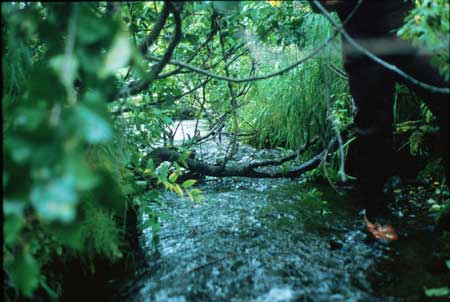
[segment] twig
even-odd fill
[[[348,80],[349,78],[344,71],[340,69],[332,63],[328,63],[327,65],[326,63],[327,68],[337,75],[339,77],[345,80]]]
[[[196,267],[188,271],[187,272],[187,273],[191,273],[192,272],[197,271],[206,267],[210,265],[216,264],[217,263],[226,259],[226,257],[222,257],[222,258],[217,259],[206,263],[202,265]]]
[[[200,50],[206,46],[211,40],[214,36],[217,31],[217,29],[216,28],[212,28],[210,33],[209,35],[203,43],[196,49],[191,57],[188,58],[186,62],[188,63],[192,61],[200,52]],[[160,79],[168,77],[176,74],[180,72],[183,69],[180,67],[173,70],[174,71],[167,72],[158,76],[158,79]]]
[[[228,146],[226,154],[222,164],[224,168],[227,162],[227,161],[233,157],[238,151],[237,136],[239,130],[237,112],[237,98],[232,83],[228,82],[227,84],[230,96],[230,101],[232,110],[233,122],[233,134],[231,142]],[[219,35],[221,48],[223,59],[225,63],[225,73],[228,78],[230,76],[228,60],[228,55],[225,50],[224,34],[220,25],[217,22],[219,29]]]

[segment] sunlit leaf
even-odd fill
[[[31,192],[31,201],[42,218],[48,220],[57,220],[66,223],[71,222],[76,216],[76,209],[78,198],[78,196],[70,180],[62,178],[63,179],[56,179],[43,184],[39,184],[35,185]]]
[[[187,179],[189,180],[184,181],[182,185],[182,187],[186,189],[194,185],[197,181],[198,180],[192,179]]]
[[[84,138],[90,143],[94,144],[107,142],[112,136],[112,130],[109,122],[100,115],[92,110],[86,106],[81,105],[76,107],[76,112],[80,120],[80,127],[82,131]]]
[[[177,178],[178,178],[178,174],[175,172],[171,173],[171,174],[168,179],[169,179],[170,182],[176,182]]]
[[[277,7],[281,6],[282,1],[280,0],[268,0],[268,1],[272,7]]]
[[[124,33],[120,33],[115,39],[111,48],[106,57],[104,67],[100,72],[100,77],[106,77],[114,72],[118,69],[123,67],[127,65],[131,56],[131,48],[130,44],[128,40],[128,36]]]
[[[194,201],[194,196],[188,191],[186,192],[188,196],[191,201]]]
[[[72,86],[77,74],[78,66],[78,59],[74,56],[62,55],[58,55],[60,56],[56,56],[49,61],[50,66],[55,70],[59,77],[61,81],[61,83],[68,87]]]
[[[436,288],[426,289],[425,291],[425,295],[429,297],[442,297],[450,295],[450,288],[448,287],[439,287],[441,288]]]
[[[172,185],[174,186],[172,187],[174,192],[180,196],[183,196],[184,194],[181,188],[178,184],[174,184],[176,185]]]
[[[432,212],[440,212],[442,210],[442,206],[438,204],[433,204],[430,208],[429,210]]]

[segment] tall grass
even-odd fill
[[[256,136],[250,138],[248,142],[258,146],[262,146],[294,148],[305,142],[308,127],[311,135],[331,135],[329,115],[334,106],[334,102],[340,98],[348,98],[348,90],[346,81],[340,78],[326,66],[330,63],[342,68],[342,60],[339,40],[335,39],[334,47],[330,45],[314,58],[307,61],[284,75],[255,83],[254,89],[247,95],[246,104],[241,110],[240,115],[247,124],[241,123],[244,129],[249,123],[251,129],[256,130]],[[322,16],[314,14],[307,14],[303,23],[301,42],[302,46],[292,45],[283,49],[269,48],[259,45],[251,51],[261,68],[260,73],[267,73],[284,67],[300,59],[315,49],[319,45],[332,36],[332,28]]]

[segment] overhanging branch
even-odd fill
[[[191,70],[191,71],[211,77],[220,80],[236,83],[241,83],[254,81],[268,79],[277,76],[281,75],[293,69],[299,65],[318,55],[336,36],[336,32],[335,34],[322,44],[316,49],[303,58],[292,64],[276,72],[264,75],[244,78],[235,78],[216,74],[189,64],[188,63],[172,60],[168,61],[168,64],[170,64]],[[151,60],[160,62],[164,59],[157,56],[146,56]]]
[[[313,3],[324,15],[332,24],[334,27],[344,38],[350,45],[377,63],[399,75],[408,81],[412,83],[430,91],[439,93],[450,94],[450,88],[438,87],[424,83],[409,75],[400,69],[396,66],[387,62],[369,51],[369,50],[358,43],[346,32],[344,28],[337,23],[326,9],[321,5],[319,1],[314,0]]]
[[[173,14],[174,19],[175,23],[175,32],[173,36],[165,53],[161,59],[158,64],[154,65],[145,79],[136,83],[131,85],[122,91],[119,95],[119,97],[125,97],[129,95],[134,95],[148,88],[149,85],[155,80],[158,75],[167,64],[169,62],[175,48],[178,44],[181,38],[182,34],[182,21],[180,15],[181,5],[178,9],[173,3],[166,3]]]
[[[145,39],[139,48],[141,53],[145,56],[146,53],[148,49],[154,42],[159,35],[164,26],[166,22],[170,12],[169,5],[166,1],[163,6],[163,8],[160,15],[158,19],[154,25],[152,30],[148,36]]]

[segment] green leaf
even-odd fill
[[[442,206],[437,204],[433,204],[430,208],[429,211],[434,212],[440,212],[442,210]]]
[[[67,224],[63,224],[55,223],[51,225],[52,234],[57,238],[60,243],[78,251],[82,249],[84,246],[81,223]]]
[[[58,294],[47,284],[45,280],[45,276],[41,276],[39,283],[40,285],[46,292],[52,300],[57,300],[58,296]],[[61,253],[58,254],[61,255]]]
[[[75,189],[70,181],[66,178],[59,178],[61,179],[56,179],[43,184],[38,184],[34,186],[31,192],[31,201],[42,218],[50,221],[54,220],[58,220],[64,223],[68,223],[74,220],[76,216],[76,208],[78,199],[78,195],[75,191]]]
[[[46,103],[42,102],[37,102],[34,107],[24,106],[17,109],[14,124],[15,127],[19,127],[27,131],[31,131],[35,130],[41,123],[45,122],[48,117],[48,115]]]
[[[157,170],[158,175],[161,180],[161,182],[167,182],[167,177],[169,170],[168,170],[169,168],[167,164],[163,163]]]
[[[179,161],[183,162],[187,159],[189,158],[189,157],[192,153],[192,151],[188,150],[186,151],[185,151],[180,155],[179,160]]]
[[[21,164],[24,163],[31,157],[32,153],[32,147],[33,147],[31,143],[20,137],[14,136],[9,136],[7,139],[6,137],[4,143],[5,149],[7,149],[8,150],[14,162]]]
[[[3,206],[3,210],[5,215],[22,215],[25,204],[25,202],[24,201],[11,199],[5,198],[4,201]]]
[[[89,167],[80,155],[75,154],[71,156],[66,156],[64,163],[65,165],[65,178],[74,185],[74,187],[80,190],[89,190],[95,187],[99,183],[99,179],[89,168]]]
[[[179,159],[179,162],[187,169],[189,169],[187,162],[184,160]]]
[[[147,161],[146,166],[146,168],[152,170],[152,172],[155,168],[154,162],[153,159],[149,158]]]
[[[215,10],[222,14],[226,14],[231,13],[236,10],[239,9],[240,2],[238,1],[213,1],[212,3]]]
[[[52,58],[49,62],[50,66],[57,74],[62,84],[66,87],[72,87],[73,84],[76,77],[79,64],[77,59],[75,56],[59,55]]]
[[[80,126],[83,136],[87,142],[94,144],[99,143],[104,143],[112,138],[112,130],[110,125],[108,121],[103,117],[99,114],[88,107],[83,105],[81,105],[76,108],[76,112],[80,121]]]
[[[122,187],[122,191],[124,195],[130,195],[135,193],[136,191],[133,185],[131,184],[126,184]]]
[[[173,183],[176,182],[177,178],[178,178],[178,174],[175,172],[171,173],[171,174],[168,179],[169,179],[169,181]]]
[[[9,177],[8,172],[5,170],[3,170],[3,177],[2,181],[3,189],[4,191],[8,183]]]
[[[100,78],[104,78],[112,74],[118,69],[126,66],[128,63],[131,56],[131,48],[130,44],[128,40],[128,36],[124,33],[120,33],[115,39],[111,48],[106,57],[105,62],[103,69],[99,73]]]
[[[186,191],[186,192],[188,196],[191,201],[194,201],[194,196],[188,191]]]
[[[191,194],[195,196],[196,195],[197,195],[201,194],[201,190],[197,189],[193,189],[189,191],[191,192]]]
[[[192,179],[187,179],[189,180],[184,181],[182,185],[182,187],[186,189],[194,185],[197,181],[198,180]]]
[[[3,232],[4,236],[5,244],[10,244],[18,240],[20,232],[25,224],[25,220],[23,216],[21,215],[13,214],[15,215],[7,215],[5,212],[5,219],[3,227]],[[4,207],[5,209],[5,204]]]
[[[12,264],[8,269],[12,281],[25,296],[31,296],[32,292],[36,289],[39,283],[39,278],[40,270],[38,262],[28,253],[22,252],[15,258]]]
[[[180,196],[182,197],[184,194],[181,188],[178,184],[175,184],[170,187],[169,188]]]
[[[77,35],[78,41],[84,44],[91,44],[97,42],[102,39],[109,37],[114,34],[113,31],[115,27],[109,20],[95,16],[92,11],[88,5],[84,4],[81,9],[79,15],[77,22]]]
[[[437,288],[425,289],[425,295],[428,297],[442,297],[450,295],[450,288],[448,287],[439,287],[441,288]]]
[[[66,88],[61,83],[58,72],[55,72],[49,64],[46,65],[42,64],[37,66],[30,71],[30,79],[27,84],[27,91],[32,98],[32,100],[43,101],[49,103],[61,103],[62,99],[66,96]]]
[[[135,181],[136,186],[141,187],[146,187],[148,183],[146,182],[148,181],[143,180],[145,181],[138,180],[140,181]]]
[[[430,198],[426,201],[426,202],[431,205],[437,204],[436,203],[436,201],[434,199]]]
[[[156,223],[152,224],[152,230],[154,233],[158,233],[160,231],[161,225],[159,223]]]
[[[141,228],[142,226],[142,230],[143,228],[144,230],[153,226],[154,222],[151,220],[147,220],[142,224]]]
[[[168,214],[161,212],[155,212],[155,213],[158,217],[159,218],[163,220],[167,220],[172,221],[174,220],[174,218]]]

